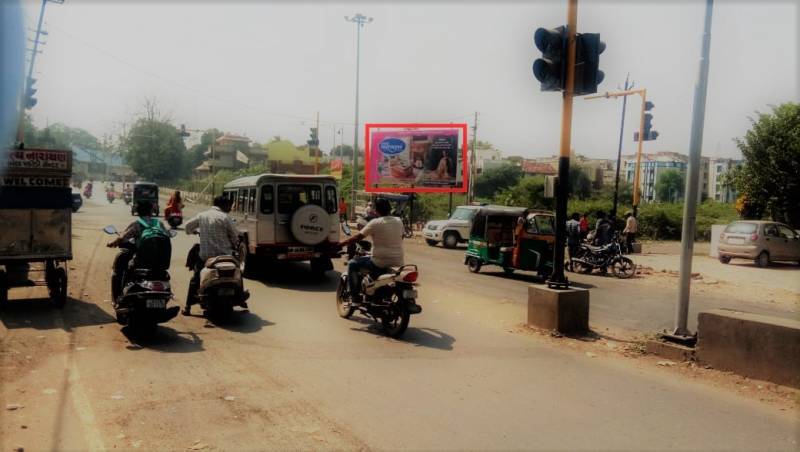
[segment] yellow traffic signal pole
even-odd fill
[[[641,174],[641,161],[644,137],[644,128],[646,101],[646,89],[642,89],[630,90],[613,93],[606,92],[605,94],[585,97],[585,100],[601,98],[613,98],[636,94],[641,95],[641,106],[639,132],[639,137],[636,162],[633,185],[633,215],[637,217],[638,211],[638,207],[640,200],[640,192],[639,187]]]
[[[562,115],[562,126],[560,144],[560,151],[558,171],[559,179],[557,187],[556,208],[556,241],[554,253],[553,271],[548,281],[548,286],[552,288],[568,288],[569,283],[564,273],[565,247],[566,241],[567,199],[569,187],[569,173],[571,138],[571,127],[575,74],[577,15],[577,0],[568,0],[567,23],[567,52],[565,86],[563,92]]]

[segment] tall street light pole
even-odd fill
[[[354,17],[345,16],[345,21],[356,23],[357,35],[357,50],[356,73],[355,108],[354,140],[353,151],[353,161],[351,195],[351,217],[355,217],[355,211],[357,187],[358,150],[359,126],[359,92],[360,70],[360,32],[364,25],[372,22],[373,18],[357,13]]]
[[[623,96],[623,103],[621,121],[619,140],[617,161],[615,179],[615,187],[613,199],[613,204],[611,216],[615,218],[617,217],[619,184],[621,161],[621,155],[623,143],[623,138],[625,119],[627,96]],[[633,85],[629,86],[629,73],[625,79],[624,92],[633,87]]]
[[[688,176],[686,180],[686,193],[683,214],[678,307],[676,314],[676,326],[671,338],[679,340],[693,341],[688,329],[689,299],[693,249],[696,220],[696,212],[698,195],[701,158],[709,65],[711,30],[713,0],[707,0],[698,78],[694,91],[693,112],[689,148],[689,157]]]

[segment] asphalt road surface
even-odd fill
[[[12,302],[0,315],[0,409],[0,449],[38,450],[245,450],[268,449],[684,449],[797,450],[796,413],[629,359],[600,359],[517,330],[527,281],[466,272],[458,252],[409,243],[407,261],[420,264],[422,314],[414,317],[403,341],[387,339],[364,318],[345,320],[336,316],[334,294],[338,271],[314,281],[305,264],[289,265],[261,280],[248,280],[251,312],[238,314],[231,324],[214,327],[198,315],[178,318],[161,326],[153,340],[129,339],[114,321],[108,295],[111,264],[116,251],[104,247],[109,238],[99,230],[108,223],[120,228],[132,220],[125,205],[94,198],[74,218],[75,259],[70,266],[70,300],[62,311],[51,309],[42,289],[18,289],[11,291]],[[601,279],[609,288],[593,289],[592,321],[632,328],[663,323],[657,314],[639,321],[624,313],[642,303],[627,295],[609,295],[626,282]],[[181,265],[194,238],[181,234],[173,242],[172,284],[178,300],[182,303],[190,273]]]

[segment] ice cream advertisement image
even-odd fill
[[[372,127],[368,123],[367,142],[367,155],[366,190],[372,191],[392,189],[396,191],[459,192],[466,186],[462,179],[463,169],[458,167],[466,161],[461,154],[465,151],[458,146],[465,136],[466,126],[448,124],[437,127],[410,128]]]

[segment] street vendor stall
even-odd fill
[[[0,150],[0,308],[8,302],[9,289],[17,287],[47,286],[51,300],[56,307],[61,307],[66,303],[68,279],[66,261],[72,260],[71,231],[72,197],[70,179],[72,168],[72,152],[67,150],[21,149]]]

